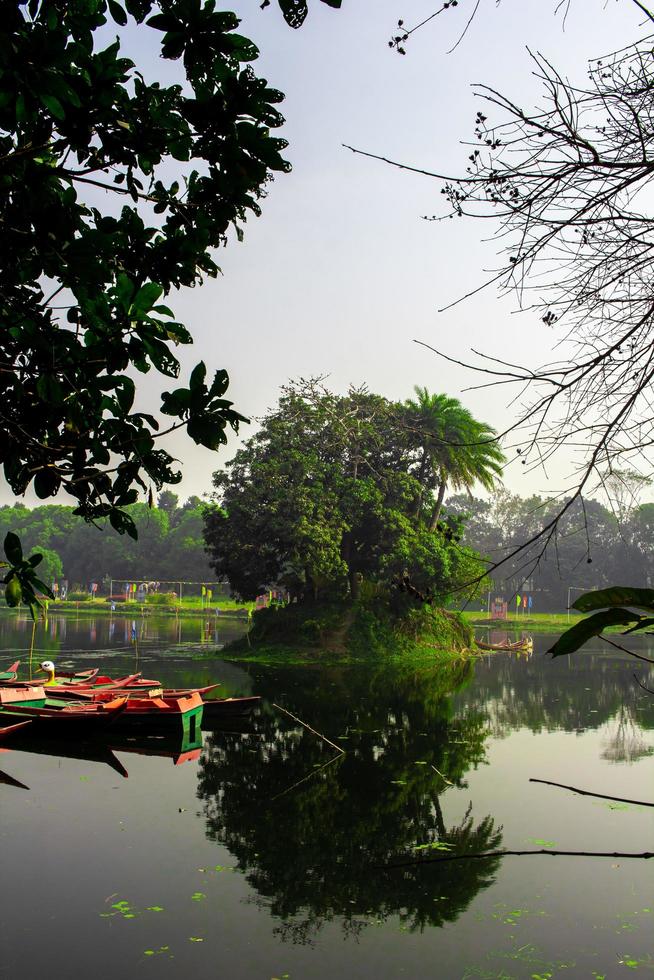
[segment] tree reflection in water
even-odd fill
[[[408,855],[418,857],[425,845],[450,846],[453,854],[498,848],[502,832],[488,815],[476,823],[470,806],[460,822],[448,826],[441,798],[450,784],[465,789],[465,772],[485,762],[485,743],[490,731],[481,712],[454,718],[450,694],[470,680],[474,667],[462,663],[453,667],[424,670],[401,669],[296,671],[276,674],[257,688],[271,701],[292,690],[285,703],[297,715],[347,749],[345,756],[335,758],[333,749],[270,708],[262,712],[253,734],[211,734],[201,757],[198,794],[204,803],[208,836],[228,847],[260,901],[281,923],[276,931],[284,938],[297,943],[311,942],[325,923],[339,919],[345,935],[357,935],[367,923],[395,916],[411,931],[456,920],[479,891],[492,883],[499,859],[384,871],[381,867]]]

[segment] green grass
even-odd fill
[[[477,612],[466,610],[461,614],[466,622],[477,627],[486,626],[501,630],[514,630],[534,633],[538,632],[547,633],[562,632],[584,618],[581,614],[572,611],[568,617],[567,613],[534,613],[525,615],[521,613],[517,616],[510,613],[506,620],[494,620],[489,618],[486,612]],[[615,628],[619,632],[621,627]]]
[[[215,610],[219,609],[221,614],[227,617],[236,615],[241,609],[251,610],[255,604],[251,602],[240,602],[221,596],[203,604],[201,597],[186,597],[179,601],[166,604],[131,601],[115,602],[116,609],[112,611],[110,603],[104,597],[82,601],[68,600],[48,601],[47,606],[48,613],[76,615],[90,613],[94,615],[117,615],[188,616],[215,615]],[[239,618],[245,618],[241,612]]]

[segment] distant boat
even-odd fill
[[[533,652],[533,640],[530,636],[513,642],[507,641],[496,643],[486,643],[477,639],[475,641],[477,647],[482,650],[487,651],[525,652]]]

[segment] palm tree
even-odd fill
[[[415,386],[417,401],[407,400],[406,407],[409,412],[414,436],[422,449],[417,477],[424,491],[438,490],[429,523],[430,531],[435,529],[439,519],[447,486],[470,493],[474,484],[478,483],[487,490],[492,490],[501,474],[505,457],[499,445],[495,429],[477,419],[456,399],[440,394],[432,394],[425,388]],[[414,516],[419,517],[426,495],[423,491],[417,502]]]

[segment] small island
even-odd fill
[[[236,644],[236,649],[253,651],[271,648],[357,655],[363,653],[400,655],[428,649],[452,657],[473,646],[473,633],[461,617],[446,607],[481,594],[485,581],[481,556],[461,543],[462,521],[441,511],[447,488],[468,489],[477,482],[490,489],[500,475],[503,458],[492,429],[476,419],[455,399],[416,387],[416,398],[399,403],[353,386],[344,396],[330,392],[319,378],[285,386],[277,407],[263,419],[259,430],[214,478],[214,504],[205,513],[205,535],[212,565],[218,578],[225,577],[240,596],[250,601],[273,586],[283,599],[255,612],[248,636]]]

